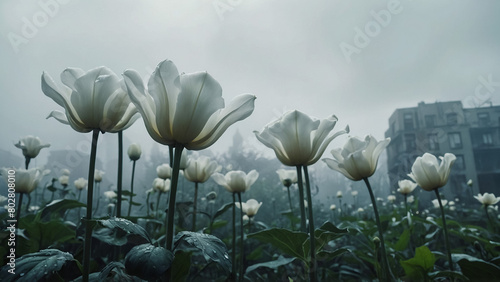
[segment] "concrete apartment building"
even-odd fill
[[[474,202],[472,195],[487,192],[500,196],[500,106],[494,106],[474,108],[463,108],[461,101],[428,103],[420,102],[417,107],[398,109],[389,117],[389,128],[384,135],[391,138],[391,142],[387,148],[388,166],[391,191],[397,189],[397,181],[410,178],[406,175],[411,172],[411,167],[417,157],[428,152],[440,157],[446,153],[452,153],[456,155],[457,159],[453,165],[448,183],[440,192],[449,200],[457,198],[466,202]],[[467,182],[470,178],[473,183],[472,187],[467,186]],[[435,195],[429,195],[433,199]]]

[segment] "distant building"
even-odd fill
[[[430,104],[419,103],[417,107],[398,109],[389,117],[389,127],[384,136],[392,138],[387,150],[388,169],[391,189],[397,189],[397,181],[403,179],[408,179],[407,174],[411,172],[411,167],[417,157],[428,152],[440,157],[446,153],[453,153],[457,158],[454,165],[447,185],[440,191],[450,199],[458,198],[467,202],[476,201],[472,198],[473,194],[488,192],[500,195],[500,106],[495,106],[464,109],[460,101],[452,101],[448,102],[438,102]],[[467,186],[467,182],[470,178],[473,183],[472,188]]]

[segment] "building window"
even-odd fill
[[[434,127],[436,123],[436,116],[434,115],[427,115],[423,118],[425,119],[425,123],[426,127]]]
[[[483,133],[482,136],[482,144],[485,145],[492,145],[493,143],[493,138],[492,134],[488,132],[489,133]]]
[[[456,113],[448,113],[446,116],[448,126],[449,125],[456,125],[458,122],[458,117]]]
[[[429,149],[432,150],[439,150],[439,146],[438,135],[435,133],[431,134],[428,134]]]
[[[416,149],[415,134],[405,134],[404,137],[405,145],[407,153],[408,152],[412,151]]]
[[[449,141],[451,149],[458,149],[462,148],[462,142],[460,133],[456,132],[458,133],[449,133],[448,136]]]
[[[457,154],[456,157],[455,163],[454,163],[453,167],[459,170],[465,170],[465,163],[464,156],[462,155]]]
[[[411,113],[405,113],[404,116],[404,127],[407,131],[408,130],[414,129],[414,125],[413,114]]]
[[[478,120],[479,127],[480,126],[485,126],[489,125],[490,121],[490,118],[489,113],[483,112],[477,114]]]

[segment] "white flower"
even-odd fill
[[[109,200],[115,199],[117,198],[117,194],[113,191],[105,191],[104,194],[105,197]]]
[[[155,178],[153,182],[153,189],[164,193],[170,191],[171,186],[170,188],[171,183],[170,179]]]
[[[432,200],[432,203],[435,208],[439,208],[439,206],[440,208],[439,203],[437,199],[433,199],[435,200]],[[444,199],[442,200],[441,201],[441,202],[443,206],[443,207],[447,205],[448,201]]]
[[[102,181],[104,173],[105,172],[97,169],[96,168],[94,175],[94,180],[95,182],[100,183]]]
[[[81,190],[85,188],[87,186],[88,182],[87,180],[81,177],[81,178],[78,179],[74,181],[75,188],[79,190]]]
[[[277,173],[282,184],[287,187],[290,187],[293,183],[297,183],[297,171],[295,170],[291,170],[279,169],[275,172]]]
[[[259,173],[255,170],[250,171],[247,175],[244,171],[231,171],[224,175],[217,173],[213,173],[212,177],[216,183],[226,188],[229,192],[236,193],[244,192],[250,189],[251,185],[258,179]]]
[[[184,177],[189,181],[197,183],[203,183],[207,181],[213,173],[221,169],[216,162],[205,156],[202,156],[197,159],[191,159],[188,166],[184,169]]]
[[[79,132],[89,132],[97,128],[102,132],[117,132],[125,129],[132,125],[139,116],[135,107],[131,102],[126,92],[123,87],[123,81],[116,74],[106,67],[99,67],[85,72],[81,69],[75,68],[68,68],[61,73],[61,80],[65,87],[59,87],[47,73],[42,73],[42,90],[45,95],[53,99],[54,101],[65,109],[65,113],[58,111],[54,111],[48,116],[55,118],[62,123],[68,124],[75,130]]]
[[[357,209],[357,212],[360,213],[364,212],[364,209],[360,207],[360,208]]]
[[[251,217],[255,216],[255,215],[262,204],[262,202],[259,203],[259,202],[254,199],[250,199],[246,201],[248,202],[242,202],[240,207],[240,203],[239,202],[235,203],[236,207],[241,208],[244,213],[249,217],[251,218]]]
[[[413,203],[414,201],[414,196],[412,195],[407,197],[407,202],[409,203]]]
[[[358,191],[351,191],[351,195],[354,197],[356,197],[358,195]]]
[[[69,176],[70,175],[70,171],[67,169],[62,169],[61,172],[62,176],[63,175]]]
[[[417,186],[417,184],[409,180],[405,179],[406,180],[402,180],[398,181],[398,185],[399,187],[397,190],[397,192],[402,193],[400,194],[406,195],[410,194]]]
[[[448,153],[445,154],[444,157],[440,157],[441,163],[439,164],[437,159],[433,154],[426,153],[421,157],[417,157],[412,167],[412,171],[408,176],[410,177],[423,189],[427,191],[431,191],[439,188],[443,186],[447,183],[450,172],[451,167],[456,159],[455,155]]]
[[[334,204],[333,203],[330,207],[330,210],[335,210],[336,209],[336,205]]]
[[[150,77],[147,91],[139,73],[133,70],[127,70],[123,74],[129,97],[142,115],[147,131],[155,141],[165,145],[180,145],[190,150],[200,150],[208,147],[215,143],[230,125],[249,116],[253,112],[255,96],[248,94],[237,96],[225,109],[221,85],[206,72],[201,72],[185,74],[180,74],[172,61],[166,60],[159,63],[156,69]]]
[[[329,159],[327,158],[323,159],[330,168],[338,171],[351,180],[358,181],[371,176],[375,172],[378,160],[381,153],[388,145],[390,141],[390,137],[379,142],[372,136],[368,134],[363,141],[356,137],[350,137],[343,148],[335,149],[331,151],[334,159]]]
[[[140,145],[136,143],[132,143],[129,147],[127,152],[129,157],[132,161],[136,161],[140,159],[142,152],[141,147]]]
[[[171,178],[172,172],[172,170],[169,164],[162,164],[156,168],[157,174],[158,177],[165,180],[166,179]]]
[[[496,197],[493,193],[484,193],[483,195],[479,194],[476,196],[474,196],[481,204],[486,205],[493,205],[497,204],[500,200],[500,197]]]
[[[392,195],[389,195],[387,198],[388,201],[392,203],[396,200],[396,196]]]
[[[39,168],[33,168],[28,170],[24,169],[15,169],[15,193],[24,193],[28,194],[35,190],[41,180],[46,173]],[[5,181],[7,182],[9,178],[9,169],[2,168],[0,173],[1,173]]]
[[[69,176],[67,175],[63,175],[59,177],[58,180],[61,185],[67,186],[69,182]]]
[[[15,147],[22,149],[23,155],[28,158],[35,158],[39,153],[42,148],[45,148],[50,147],[50,144],[42,144],[42,142],[39,137],[35,137],[30,135],[20,139],[18,143],[14,145],[17,146]]]
[[[338,199],[339,198],[342,198],[343,196],[343,195],[342,191],[337,191],[336,195]]]
[[[258,140],[268,147],[274,150],[277,157],[284,165],[291,166],[301,165],[306,166],[316,163],[322,155],[327,147],[334,138],[349,131],[348,127],[332,135],[329,134],[333,129],[338,119],[334,115],[322,120],[316,120],[299,111],[295,110],[286,113],[279,119],[267,125],[261,132],[255,131],[254,132]]]

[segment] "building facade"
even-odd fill
[[[447,153],[453,153],[457,158],[452,168],[448,183],[441,191],[447,198],[452,199],[458,198],[467,202],[475,201],[471,196],[486,192],[500,194],[500,106],[495,106],[475,108],[463,108],[461,101],[427,103],[420,102],[417,107],[398,109],[389,117],[389,129],[385,132],[385,136],[392,138],[387,150],[388,169],[391,189],[397,189],[397,181],[410,178],[406,175],[411,172],[411,167],[417,157],[427,152],[439,157]],[[468,179],[472,180],[472,186],[467,185]]]

